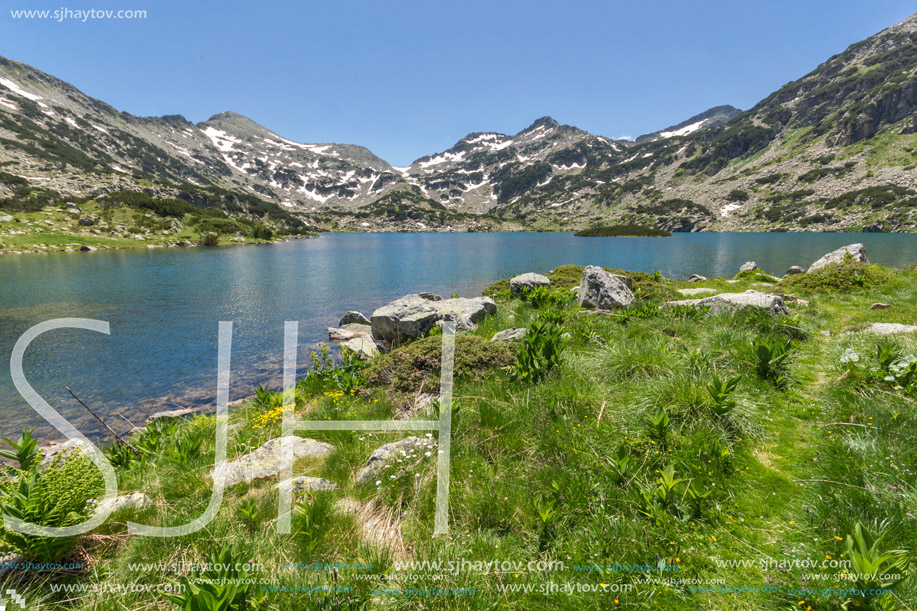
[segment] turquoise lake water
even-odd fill
[[[63,389],[66,385],[115,425],[141,424],[145,416],[164,408],[212,403],[215,394],[218,320],[234,320],[231,397],[249,396],[258,382],[280,383],[283,321],[299,320],[302,354],[327,338],[327,326],[335,326],[345,310],[360,310],[369,316],[373,309],[407,293],[423,291],[474,296],[494,280],[528,271],[547,271],[562,264],[593,264],[637,271],[660,271],[666,276],[683,279],[694,273],[711,276],[733,276],[744,261],[753,260],[765,271],[781,275],[791,264],[806,266],[826,252],[852,242],[864,242],[872,262],[899,268],[917,262],[917,234],[675,233],[672,238],[577,238],[568,233],[454,234],[327,234],[320,238],[269,245],[215,248],[149,249],[39,255],[3,255],[0,264],[0,436],[14,434],[28,424],[46,436],[58,436],[17,394],[10,379],[9,360],[14,342],[32,325],[55,318],[76,317],[109,321],[111,336],[76,330],[55,331],[37,339],[26,353],[25,372],[37,391],[89,436],[101,431]]]

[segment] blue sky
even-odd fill
[[[607,137],[633,136],[666,127],[714,105],[731,104],[745,109],[785,83],[799,77],[844,48],[910,15],[914,0],[684,1],[632,1],[324,0],[197,3],[157,0],[76,1],[6,0],[0,19],[0,55],[33,65],[122,110],[137,115],[182,114],[196,123],[224,110],[234,110],[291,139],[306,142],[343,142],[363,145],[395,165],[405,165],[417,157],[445,149],[471,131],[518,132],[543,114]],[[14,20],[6,9],[61,9],[146,9],[147,19],[74,21]]]

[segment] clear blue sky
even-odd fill
[[[0,19],[0,55],[33,65],[120,109],[136,115],[182,114],[197,123],[224,109],[242,113],[284,136],[301,142],[344,142],[364,145],[396,166],[446,148],[470,131],[517,132],[542,115],[609,137],[635,136],[671,125],[714,105],[731,104],[744,109],[844,48],[908,16],[916,8],[912,0],[781,0],[635,1],[323,0],[191,3],[168,0],[6,0]],[[61,8],[146,9],[146,20],[71,22],[13,20],[7,9]]]

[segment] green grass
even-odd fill
[[[271,479],[229,489],[217,518],[200,533],[176,539],[130,537],[123,526],[128,519],[157,524],[178,524],[198,516],[209,500],[214,420],[203,416],[181,425],[166,440],[194,428],[205,437],[202,454],[184,468],[155,456],[143,465],[118,470],[122,490],[143,490],[155,500],[153,508],[116,514],[102,530],[79,540],[77,554],[92,561],[91,571],[44,574],[20,585],[34,596],[49,589],[45,581],[98,584],[156,584],[181,577],[172,570],[131,571],[130,562],[197,562],[222,543],[264,567],[256,576],[279,580],[277,586],[335,585],[353,588],[348,594],[318,595],[269,592],[262,608],[275,609],[407,609],[739,609],[743,610],[838,609],[847,597],[790,593],[792,588],[852,588],[834,577],[838,569],[765,568],[762,562],[839,559],[856,524],[887,524],[881,550],[910,549],[917,540],[917,413],[914,389],[900,389],[876,376],[876,347],[890,342],[902,354],[917,354],[917,337],[880,338],[854,331],[873,321],[913,322],[917,317],[917,271],[874,270],[882,278],[854,288],[822,278],[773,288],[810,301],[783,318],[744,312],[693,317],[645,306],[683,287],[707,286],[738,293],[752,286],[752,279],[682,284],[647,274],[631,274],[643,293],[638,316],[577,316],[570,305],[536,307],[519,300],[501,299],[497,313],[458,344],[481,352],[494,331],[527,325],[557,308],[565,333],[561,362],[539,383],[514,382],[498,363],[489,369],[473,358],[456,381],[450,492],[450,535],[434,538],[435,454],[399,463],[381,486],[354,487],[352,478],[376,447],[407,435],[394,433],[316,432],[308,436],[332,443],[337,449],[326,461],[297,464],[296,473],[325,477],[339,484],[339,489],[307,496],[307,510],[293,515],[294,535],[278,535],[274,529],[277,492]],[[349,394],[313,384],[301,386],[296,409],[303,419],[390,419],[404,417],[403,397],[390,389],[393,377],[369,375],[370,382]],[[565,570],[492,572],[395,571],[395,560],[562,561]],[[277,421],[258,429],[256,415],[266,410],[249,403],[232,411],[230,458],[237,457],[281,433]],[[434,371],[438,339],[434,337],[406,346],[418,358],[380,360],[375,370],[396,371],[398,381],[417,383]],[[175,608],[158,595],[128,593],[116,597],[94,593],[59,603],[65,609]],[[760,336],[791,343],[783,384],[758,376],[751,342]],[[538,588],[547,583],[632,585],[632,591],[542,595]],[[385,597],[372,588],[474,588],[475,596]],[[715,376],[721,380],[740,376],[731,411],[717,412],[709,387]],[[309,571],[283,568],[284,562],[371,562],[374,568]],[[651,565],[667,572],[575,572],[574,565]],[[912,609],[917,590],[910,580],[897,588],[888,608]],[[579,267],[563,266],[550,274],[559,293],[578,283]],[[732,592],[698,592],[671,579],[721,580]],[[375,519],[397,526],[379,541],[368,541],[362,530]],[[673,496],[660,493],[669,467],[676,483]],[[338,508],[342,498],[365,509],[356,516]],[[500,591],[500,587],[533,584],[533,593]],[[256,519],[243,519],[239,509],[252,500]],[[409,417],[435,418],[435,408],[426,407]],[[697,503],[689,501],[688,486],[706,496]],[[869,310],[876,300],[894,305],[891,310]],[[718,567],[728,561],[751,561],[748,566]],[[760,585],[781,591],[735,591]],[[856,363],[841,357],[856,352]]]

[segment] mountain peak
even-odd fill
[[[528,132],[540,128],[549,129],[559,127],[560,124],[554,119],[549,116],[543,116],[532,123],[529,127],[525,129],[522,133]]]

